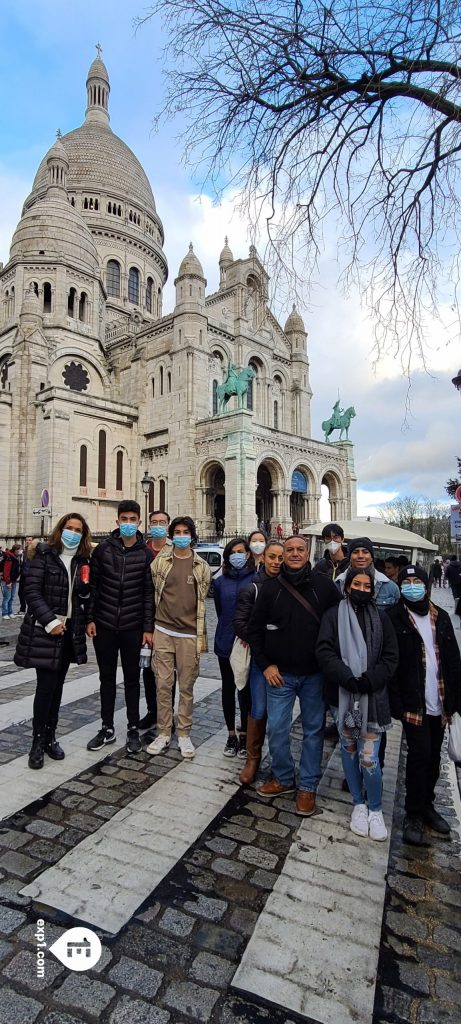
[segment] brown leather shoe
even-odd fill
[[[268,798],[287,794],[295,791],[295,785],[286,786],[279,782],[276,778],[272,778],[261,786],[257,791],[258,794],[264,797]]]
[[[316,811],[316,796],[315,792],[305,791],[298,790],[295,809],[295,813],[301,816],[310,816]]]

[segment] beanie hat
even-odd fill
[[[369,568],[355,568],[349,567],[347,570],[344,583],[344,589],[347,590],[350,586],[353,579],[358,575],[366,575],[370,579],[371,587],[371,593],[374,594],[375,585],[374,582],[374,575]]]
[[[354,550],[358,548],[362,548],[367,550],[371,555],[374,560],[374,549],[373,545],[371,541],[367,536],[348,541],[347,554],[349,558]]]
[[[407,578],[416,578],[425,584],[427,589],[429,586],[429,578],[427,573],[420,565],[408,565],[399,571],[398,582],[400,588],[402,584]]]

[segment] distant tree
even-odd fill
[[[456,490],[461,484],[461,458],[457,457],[459,478],[452,478],[448,480],[445,486],[445,489],[450,496],[454,497]]]
[[[277,265],[290,269],[301,252],[306,261],[305,271],[312,268],[323,249],[323,228],[329,219],[345,257],[344,284],[355,282],[373,310],[378,350],[391,346],[409,371],[415,352],[424,358],[425,314],[436,314],[441,302],[456,308],[459,261],[461,122],[461,36],[459,0],[328,0],[155,0],[139,25],[160,14],[168,38],[164,53],[167,91],[162,113],[168,118],[180,115],[186,160],[202,170],[204,188],[213,187],[219,197],[229,183],[242,189],[248,212],[266,219],[270,246]]]
[[[432,501],[430,498],[407,496],[398,497],[389,502],[382,505],[379,510],[382,518],[387,523],[416,533],[433,543],[438,544],[441,550],[446,550],[449,544],[450,528],[450,505]]]

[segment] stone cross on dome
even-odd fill
[[[98,58],[101,59],[102,50],[101,43],[100,45],[99,42],[96,45],[95,43]]]

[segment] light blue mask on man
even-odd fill
[[[133,537],[137,533],[138,525],[134,523],[121,523],[119,527],[120,535],[123,537],[128,539]]]

